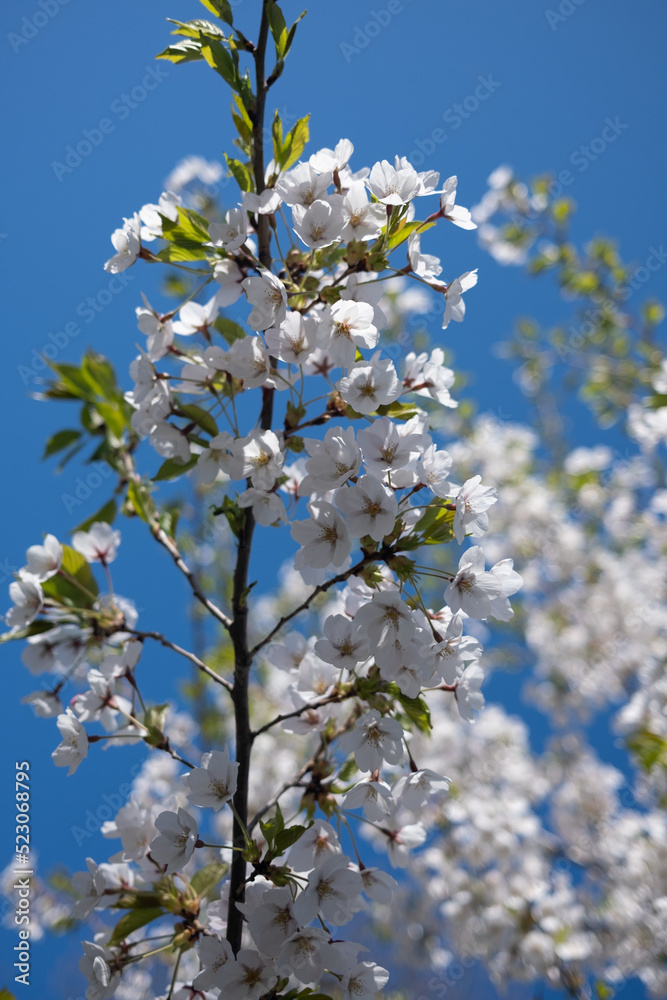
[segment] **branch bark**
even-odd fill
[[[236,955],[241,948],[243,927],[243,915],[236,906],[245,900],[246,863],[243,857],[247,825],[250,760],[253,737],[249,714],[249,677],[253,654],[248,645],[248,573],[255,522],[251,507],[247,508],[239,534],[236,566],[234,571],[232,609],[233,619],[229,630],[234,650],[234,683],[232,695],[234,706],[236,745],[236,759],[239,765],[234,803],[236,812],[233,828],[233,846],[241,849],[233,851],[230,873],[230,885],[227,926],[227,939]],[[265,190],[264,138],[264,122],[267,86],[265,76],[265,59],[269,28],[267,12],[267,0],[264,0],[258,43],[254,53],[256,86],[256,103],[253,121],[253,168],[257,194]],[[267,215],[258,215],[257,231],[259,260],[263,267],[271,268],[271,234]],[[263,430],[271,429],[274,389],[264,391],[259,423]]]

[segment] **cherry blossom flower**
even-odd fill
[[[476,661],[467,666],[457,683],[456,690],[456,701],[459,712],[462,718],[469,722],[474,722],[475,713],[480,711],[484,704],[484,697],[481,692],[480,688],[485,676],[482,669]]]
[[[289,857],[290,866],[297,872],[307,872],[321,864],[328,855],[341,853],[340,843],[334,829],[330,824],[323,820],[316,819],[312,826],[304,833],[290,850]]]
[[[354,151],[354,147],[351,141],[347,139],[340,139],[333,150],[326,147],[311,155],[309,159],[310,166],[319,173],[333,172],[342,170],[348,163]]]
[[[147,354],[151,362],[156,362],[166,355],[173,343],[174,333],[173,323],[171,319],[164,319],[152,309],[146,298],[142,295],[145,306],[136,308],[137,324],[140,331],[147,336]]]
[[[247,949],[241,949],[235,959],[228,961],[218,969],[216,983],[226,1000],[256,1000],[271,989],[276,981],[276,974],[273,968],[273,963],[266,963],[257,952]]]
[[[9,587],[9,593],[14,605],[5,616],[7,624],[12,628],[24,627],[34,621],[42,608],[44,598],[41,586],[37,580],[27,576],[11,583]]]
[[[343,808],[350,809],[362,808],[367,819],[377,822],[383,821],[391,812],[393,806],[392,789],[382,780],[369,780],[360,782],[348,792],[343,800]]]
[[[384,761],[394,764],[398,763],[403,755],[402,741],[403,737],[403,729],[397,720],[381,715],[377,710],[371,709],[356,721],[354,730],[341,737],[341,744],[347,752],[354,752],[355,760],[360,771],[377,771]]]
[[[277,192],[285,203],[292,207],[299,205],[307,207],[315,201],[324,197],[328,188],[332,184],[333,170],[317,172],[309,163],[299,163],[291,170],[281,176],[275,186]]]
[[[106,522],[95,522],[88,531],[76,531],[72,537],[72,544],[75,549],[82,554],[89,563],[99,562],[103,565],[107,565],[116,559],[117,550],[121,540],[121,534],[119,530],[113,528]]]
[[[248,917],[248,927],[255,942],[262,953],[274,958],[278,956],[279,951],[287,939],[297,931],[298,924],[294,914],[292,896],[288,888],[271,888],[262,897],[260,905],[256,907]]]
[[[337,490],[335,498],[336,507],[345,514],[348,530],[357,537],[368,535],[376,541],[381,541],[384,536],[392,532],[398,512],[398,504],[394,492],[371,475],[364,475],[358,479],[356,485],[350,487],[346,486]]]
[[[370,641],[376,650],[392,645],[396,640],[406,646],[413,640],[416,627],[414,617],[410,609],[396,592],[387,591],[374,594],[372,600],[361,607],[355,615],[355,623],[367,632]]]
[[[250,487],[238,496],[238,505],[243,508],[252,507],[255,521],[262,526],[270,526],[282,522],[287,522],[288,518],[286,509],[282,500],[276,493]]]
[[[233,443],[229,464],[229,473],[235,480],[250,477],[253,486],[258,489],[270,490],[274,485],[275,481],[282,473],[282,455],[280,441],[273,431],[253,430],[248,436],[238,439]]]
[[[463,294],[469,290],[477,284],[477,269],[466,272],[449,284],[446,291],[446,306],[442,324],[442,329],[446,329],[452,319],[457,322],[463,321],[465,313],[465,303],[462,298]]]
[[[442,450],[438,450],[436,444],[431,444],[423,453],[417,467],[417,472],[420,482],[424,483],[437,497],[446,498],[452,496],[452,487],[448,478],[451,469],[452,459],[448,452]]]
[[[215,295],[204,304],[190,301],[183,305],[179,311],[179,320],[173,323],[173,331],[181,336],[191,336],[198,333],[203,333],[208,336],[210,327],[212,327],[218,315],[219,309],[219,296]]]
[[[246,210],[242,208],[234,208],[227,212],[224,223],[210,222],[209,229],[211,240],[214,246],[222,246],[230,254],[240,249],[246,241],[248,233],[248,223]]]
[[[231,467],[232,459],[231,450],[234,444],[234,438],[228,431],[222,431],[208,441],[208,447],[201,452],[197,464],[197,473],[199,482],[203,484],[209,484],[215,481],[221,471],[231,476]]]
[[[427,768],[409,772],[410,774],[399,779],[393,789],[393,793],[403,806],[412,812],[419,812],[434,795],[446,793],[449,789],[451,782],[449,778],[440,775]]]
[[[95,862],[92,858],[86,858],[86,864],[89,871],[73,873],[72,878],[72,886],[79,898],[72,908],[72,916],[80,920],[85,919],[95,907],[102,902],[106,887],[106,883],[103,870]]]
[[[333,360],[342,367],[347,367],[355,361],[356,348],[374,348],[378,342],[379,332],[373,324],[373,308],[368,303],[340,300],[332,306],[329,314],[323,318],[318,331],[319,345],[327,350]]]
[[[279,209],[282,202],[280,194],[273,188],[266,188],[260,195],[253,192],[242,192],[242,201],[244,207],[247,211],[261,215],[272,215]]]
[[[280,974],[293,974],[301,983],[310,984],[317,982],[323,975],[329,950],[328,946],[329,936],[321,928],[305,927],[294,932],[283,944],[278,955],[277,966]]]
[[[293,908],[296,919],[301,926],[311,922],[319,912],[327,924],[338,926],[349,922],[354,912],[353,902],[359,896],[362,886],[359,874],[348,867],[350,858],[339,853],[326,859],[309,875],[308,886],[296,898]]]
[[[85,729],[69,707],[64,714],[58,716],[57,725],[63,740],[52,753],[52,757],[56,766],[69,768],[68,775],[73,774],[83,759],[87,756],[89,743]]]
[[[192,770],[183,779],[188,788],[187,796],[189,801],[198,806],[212,809],[217,812],[224,804],[232,799],[236,791],[237,781],[238,763],[230,760],[229,753],[226,747],[223,751],[216,750],[203,754],[201,762],[201,766]]]
[[[93,942],[83,941],[82,946],[85,955],[79,960],[79,969],[88,981],[86,996],[87,1000],[107,1000],[117,991],[121,978],[120,971],[111,965],[114,958],[114,952],[110,949]]]
[[[502,596],[502,585],[496,575],[485,571],[484,551],[476,545],[464,552],[459,561],[459,569],[454,579],[445,590],[445,599],[452,612],[462,611],[471,617],[483,619],[493,614],[493,600]]]
[[[421,190],[420,180],[414,168],[405,161],[405,165],[401,165],[399,161],[393,166],[386,159],[374,164],[368,179],[368,186],[372,194],[383,204],[394,206],[399,206],[407,203],[419,194]]]
[[[264,268],[259,268],[259,276],[252,276],[243,280],[242,286],[246,293],[248,301],[253,307],[247,321],[251,328],[257,330],[263,330],[276,325],[280,325],[285,318],[287,297],[284,285],[273,273]]]
[[[361,628],[354,622],[342,615],[327,616],[323,626],[323,630],[325,638],[316,640],[314,650],[320,658],[340,669],[352,670],[357,664],[367,659],[370,652],[370,647],[368,639]]]
[[[381,359],[377,352],[368,363],[360,362],[355,364],[348,370],[348,374],[335,384],[345,402],[359,413],[369,414],[377,410],[379,406],[390,404],[400,397],[403,387],[396,375],[394,365],[390,359]]]
[[[355,440],[354,427],[343,428],[337,426],[328,429],[323,441],[312,439],[305,439],[305,447],[309,457],[306,463],[306,475],[302,480],[298,489],[299,496],[307,496],[315,492],[326,492],[341,486],[351,477],[357,474],[361,466],[362,454]]]
[[[419,277],[426,281],[430,281],[435,280],[442,271],[439,258],[432,255],[422,254],[420,244],[421,234],[416,231],[410,235],[408,242],[408,258],[413,272]]]
[[[342,1000],[362,1000],[366,997],[371,998],[386,985],[389,979],[389,974],[387,970],[370,962],[358,963],[341,981]]]
[[[124,219],[124,225],[114,231],[110,239],[117,253],[104,264],[105,271],[115,274],[123,271],[133,264],[141,252],[141,240],[140,236],[141,224],[139,216],[136,212],[131,219]]]
[[[456,510],[454,518],[454,533],[457,541],[460,545],[467,533],[477,538],[488,530],[489,525],[488,516],[486,512],[497,500],[497,491],[492,487],[482,487],[481,482],[481,476],[477,475],[467,481],[453,494],[456,502]]]
[[[182,202],[179,195],[171,191],[166,191],[161,193],[157,204],[145,204],[138,213],[142,224],[140,235],[143,242],[151,242],[157,237],[162,236],[163,230],[162,216],[174,222],[178,220],[178,208]]]
[[[201,963],[202,969],[193,980],[193,986],[199,990],[209,990],[220,986],[218,980],[220,970],[229,962],[235,961],[233,951],[228,941],[212,935],[200,937],[197,949],[198,956]]]
[[[360,871],[364,894],[374,901],[381,903],[390,903],[394,892],[398,884],[394,878],[386,872],[378,868],[372,867],[365,867]]]
[[[307,207],[300,205],[295,205],[292,210],[294,225],[294,230],[305,245],[312,250],[322,249],[340,240],[344,224],[343,214],[339,206],[323,200],[315,200]]]
[[[295,558],[295,566],[299,568],[303,567],[324,568],[330,565],[341,567],[351,551],[351,541],[343,518],[331,504],[323,501],[312,501],[307,505],[311,517],[307,520],[293,522],[291,529],[292,538],[302,546]]]
[[[312,353],[315,348],[317,332],[317,322],[314,317],[308,316],[304,317],[300,313],[289,311],[279,327],[265,330],[265,338],[270,354],[286,363],[302,365]]]
[[[244,279],[244,275],[236,262],[230,258],[225,258],[224,260],[218,261],[214,264],[213,275],[214,279],[221,287],[216,296],[218,307],[223,308],[236,302],[242,293],[242,283]]]
[[[440,209],[444,217],[460,228],[467,230],[477,229],[476,223],[472,221],[471,214],[469,210],[460,206],[455,205],[456,191],[458,181],[456,176],[451,176],[444,183],[440,199]]]
[[[183,808],[179,808],[177,812],[167,810],[160,813],[155,821],[155,826],[160,834],[150,843],[150,853],[157,863],[165,867],[165,874],[169,875],[181,869],[189,860],[194,852],[198,836],[198,828],[196,820]]]
[[[346,241],[357,240],[367,241],[379,237],[387,222],[387,215],[385,207],[381,204],[375,203],[369,201],[365,184],[359,181],[352,184],[344,196],[341,207],[344,225],[340,235],[341,239]]]
[[[53,576],[59,571],[62,561],[62,547],[55,536],[51,534],[46,534],[43,545],[36,545],[29,547],[26,553],[27,563],[24,572],[33,579],[41,583]]]

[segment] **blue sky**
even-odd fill
[[[24,560],[24,549],[48,530],[63,538],[106,499],[104,482],[74,508],[67,500],[92,471],[71,466],[58,478],[39,459],[46,436],[69,423],[65,407],[34,402],[36,356],[50,344],[60,360],[77,360],[88,344],[110,357],[124,375],[138,340],[133,314],[142,290],[159,301],[157,276],[148,268],[132,270],[126,287],[112,286],[102,266],[112,252],[109,235],[123,218],[160,195],[163,181],[178,160],[191,153],[218,160],[232,140],[228,88],[202,65],[175,67],[152,59],[168,42],[168,15],[184,21],[203,12],[196,0],[141,3],[86,4],[79,0],[17,0],[2,11],[0,76],[4,86],[4,205],[0,226],[0,256],[4,277],[5,380],[3,538],[0,548],[0,582],[4,587]],[[517,0],[510,4],[484,0],[455,4],[441,0],[337,0],[336,5],[314,0],[270,103],[289,119],[311,112],[312,151],[346,136],[354,142],[356,167],[398,154],[412,156],[417,166],[459,176],[459,200],[469,206],[481,198],[488,174],[500,163],[511,163],[521,176],[569,170],[574,177],[567,190],[579,205],[573,232],[579,241],[601,232],[618,238],[624,257],[640,264],[665,238],[665,121],[667,8],[657,0],[629,6],[619,0]],[[531,282],[518,271],[500,268],[477,247],[475,236],[450,227],[425,249],[441,255],[447,277],[479,265],[480,283],[469,295],[466,323],[432,332],[454,350],[458,366],[474,375],[470,390],[482,409],[523,420],[527,411],[507,363],[496,359],[491,348],[508,333],[516,316],[531,314],[550,324],[569,314],[547,281]],[[69,779],[48,760],[55,739],[54,724],[37,720],[17,701],[36,685],[20,662],[18,647],[2,649],[7,715],[3,745],[2,794],[10,795],[14,758],[33,761],[34,838],[44,872],[59,862],[80,869],[85,852],[100,858],[108,842],[77,845],[71,832],[104,788],[114,790],[128,777],[134,758],[119,754],[97,755],[102,765]],[[128,552],[141,531],[132,523],[116,574],[118,590],[136,597],[145,627],[159,627],[185,606],[186,592],[164,581],[166,562],[144,545],[133,562]],[[83,993],[71,965],[78,955],[77,942],[70,947],[39,944],[33,965],[36,994],[46,998]],[[257,20],[258,0],[234,4],[236,20],[252,38]],[[583,415],[575,414],[572,443],[592,443],[601,436]],[[609,119],[616,124],[615,136],[595,158],[582,159],[581,146],[598,149]],[[65,171],[67,148],[89,140],[91,152]],[[45,986],[49,963],[56,961],[66,977],[63,989]],[[665,297],[665,273],[656,272],[645,292]],[[4,816],[1,841],[8,855],[14,833]],[[0,966],[4,970],[12,939],[2,932]],[[301,5],[285,0],[286,19],[301,13]]]

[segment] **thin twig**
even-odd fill
[[[230,692],[234,689],[231,682],[218,674],[209,667],[195,654],[183,648],[172,642],[159,632],[151,631],[142,631],[130,629],[129,632],[138,638],[144,639],[148,638],[156,641],[187,659],[210,678],[224,687]]]

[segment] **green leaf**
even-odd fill
[[[401,691],[396,684],[390,683],[387,688],[387,692],[398,700],[409,720],[422,732],[427,733],[431,731],[432,727],[430,713],[428,706],[425,700],[420,697],[414,698],[410,698]]]
[[[200,0],[203,6],[212,13],[231,26],[233,25],[233,18],[231,6],[228,0]]]
[[[144,483],[138,483],[132,480],[128,484],[128,499],[132,507],[136,513],[144,522],[148,523],[155,511],[155,506],[150,494],[148,486]]]
[[[177,220],[172,220],[162,216],[162,228],[163,238],[171,245],[162,250],[156,255],[161,261],[206,259],[206,251],[202,245],[210,241],[207,219],[192,210],[183,209],[179,207]]]
[[[649,772],[657,765],[667,768],[667,738],[653,733],[648,730],[641,730],[631,736],[627,741],[628,746],[635,755],[644,769]]]
[[[201,897],[205,897],[215,888],[225,875],[229,868],[229,864],[222,862],[213,862],[196,872],[190,881],[193,890]]]
[[[169,703],[162,704],[149,707],[145,713],[143,722],[148,731],[143,738],[146,743],[151,746],[158,746],[162,744],[164,740],[164,726],[167,714],[170,706]]]
[[[199,61],[203,59],[202,46],[200,40],[190,39],[184,39],[183,41],[170,45],[155,57],[157,59],[164,59],[176,64],[187,62]]]
[[[413,529],[413,533],[420,533],[425,544],[440,544],[448,542],[453,538],[453,524],[455,511],[446,509],[444,501],[431,503]]]
[[[165,910],[161,907],[153,907],[134,910],[122,916],[116,925],[108,942],[108,946],[118,945],[123,941],[135,930],[149,923],[165,914]]]
[[[117,505],[115,499],[113,498],[106,503],[95,513],[82,522],[73,529],[75,531],[89,531],[93,524],[97,522],[104,522],[112,524],[115,519],[117,512]]]
[[[175,479],[187,472],[197,464],[198,456],[192,456],[188,462],[184,463],[179,463],[173,459],[169,459],[164,462],[156,474],[151,479],[155,482]]]
[[[201,245],[191,241],[187,246],[183,243],[171,244],[163,248],[154,256],[160,261],[167,263],[173,263],[198,261],[206,259],[206,252]]]
[[[89,564],[81,554],[63,543],[63,556],[61,568],[71,579],[57,574],[43,583],[42,588],[46,595],[71,606],[91,608],[99,592],[98,586]]]
[[[275,846],[276,856],[283,854],[287,849],[299,840],[301,836],[305,833],[309,826],[295,825],[279,832],[275,838]]]
[[[407,240],[411,234],[417,230],[421,233],[433,227],[435,223],[428,223],[415,220],[407,223],[403,220],[389,237],[386,248],[388,252],[393,250]]]
[[[104,356],[88,350],[82,361],[81,369],[98,396],[105,400],[117,400],[122,398],[116,379],[115,372],[110,362]]]
[[[215,40],[220,39],[226,41],[227,37],[221,29],[211,22],[203,19],[197,19],[187,22],[181,22],[171,18],[167,18],[168,22],[176,25],[179,27],[172,33],[194,39],[209,38]]]
[[[234,535],[238,539],[240,536],[240,532],[245,522],[245,513],[243,509],[229,497],[225,495],[222,505],[213,511],[214,515],[223,514],[226,518]]]
[[[221,42],[213,40],[202,41],[201,51],[204,57],[209,65],[237,92],[240,88],[240,81],[238,69],[232,57]]]
[[[265,8],[271,32],[275,45],[277,58],[280,60],[284,58],[287,45],[288,33],[284,16],[278,4],[275,0],[269,0]]]
[[[410,403],[403,403],[398,400],[396,400],[390,404],[384,404],[378,407],[376,412],[381,416],[388,416],[393,419],[408,421],[419,412],[416,404]]]
[[[46,443],[44,452],[42,458],[44,459],[63,450],[74,442],[79,440],[81,436],[81,432],[74,429],[64,429],[52,435]]]
[[[298,120],[294,127],[289,132],[282,143],[280,155],[277,161],[277,164],[281,171],[285,171],[291,167],[300,157],[309,139],[309,122],[310,114]]]
[[[213,324],[214,328],[219,332],[230,346],[236,341],[241,339],[245,339],[246,334],[242,327],[237,323],[223,316],[219,316]]]
[[[122,437],[124,432],[128,426],[128,422],[123,407],[117,403],[98,403],[95,408],[103,420],[106,428],[119,442]]]
[[[214,438],[218,433],[218,428],[215,419],[203,408],[195,404],[180,404],[178,408],[179,413],[183,413]]]
[[[245,192],[250,192],[254,190],[254,181],[249,168],[249,165],[235,159],[231,159],[224,153],[230,174],[235,178],[241,190]]]
[[[286,57],[292,45],[296,30],[299,23],[306,15],[308,11],[304,10],[299,16],[289,29],[286,46],[285,45],[284,57]]]

